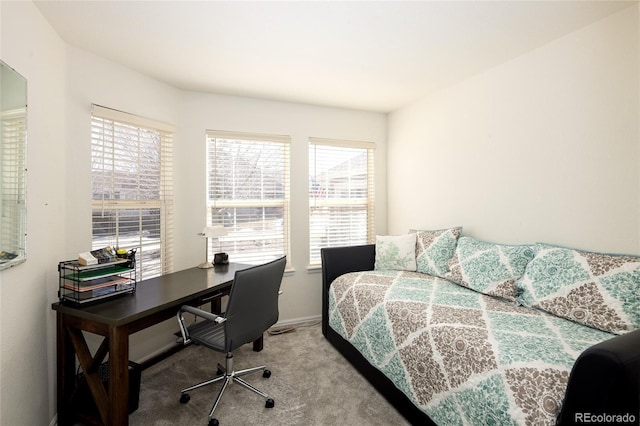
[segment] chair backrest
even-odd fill
[[[231,289],[226,311],[225,334],[225,351],[230,352],[244,344],[257,340],[271,326],[277,322],[279,314],[278,305],[278,295],[286,263],[286,256],[277,260],[241,271],[237,271]]]

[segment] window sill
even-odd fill
[[[307,268],[307,273],[310,274],[322,273],[322,269],[321,265],[309,265]]]

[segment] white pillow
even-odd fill
[[[411,234],[395,236],[376,236],[375,255],[375,262],[374,269],[379,270],[397,270],[416,271],[416,233]]]

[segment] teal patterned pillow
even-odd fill
[[[396,236],[376,236],[375,255],[375,260],[374,269],[379,270],[383,269],[388,270],[397,270],[416,271],[416,234],[412,233],[411,234]]]
[[[549,312],[555,315],[605,331],[617,334],[623,334],[640,327],[640,256],[595,253],[538,243],[538,251],[536,257],[529,263],[523,276],[517,283],[522,292],[519,299],[522,304]]]
[[[534,258],[535,252],[534,246],[528,245],[506,245],[483,241],[468,237],[460,237],[453,257],[448,263],[449,271],[444,278],[487,295],[500,297],[517,303],[518,292],[516,281],[524,274],[527,264]]]
[[[416,232],[417,241],[416,252],[416,260],[417,272],[428,274],[439,277],[443,277],[448,271],[447,263],[453,256],[462,227],[454,227],[454,228],[435,230],[412,230],[409,232]]]

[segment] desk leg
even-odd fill
[[[73,417],[69,405],[71,397],[73,393],[75,382],[75,359],[73,346],[64,326],[64,314],[57,313],[56,318],[57,326],[57,408],[58,424],[62,426],[72,424]]]
[[[260,337],[260,338],[254,341],[253,342],[253,351],[259,352],[263,350],[263,336]]]
[[[109,398],[111,414],[111,423],[115,426],[124,426],[128,424],[129,378],[128,368],[129,338],[127,331],[124,327],[116,327],[112,326],[109,330]]]
[[[221,297],[217,297],[210,302],[210,308],[212,313],[220,315],[222,313],[221,302]]]

